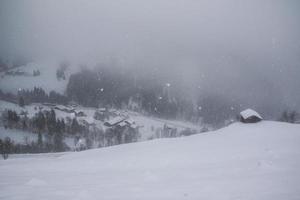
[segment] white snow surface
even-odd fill
[[[255,116],[261,119],[264,119],[259,115],[261,114],[259,114],[255,111],[251,109],[247,109],[243,111],[239,114],[245,119],[246,119],[250,117]]]
[[[197,200],[201,199],[210,200],[280,200],[284,199],[300,200],[300,125],[294,125],[285,123],[264,121],[256,124],[248,124],[236,123],[220,130],[186,137],[167,139],[161,139],[77,152],[29,155],[11,155],[8,160],[0,160],[0,199],[13,200],[22,199],[35,200],[96,199],[149,200],[158,199],[167,200],[192,199]]]
[[[35,87],[39,87],[43,88],[47,92],[53,90],[60,93],[64,93],[67,85],[69,76],[72,72],[69,70],[74,68],[69,68],[65,73],[66,77],[66,80],[57,80],[56,75],[56,71],[59,67],[59,63],[47,62],[36,62],[34,63],[28,63],[27,65],[21,66],[17,68],[11,70],[19,70],[28,74],[24,76],[17,76],[5,75],[5,72],[0,73],[0,89],[5,92],[10,92],[16,94],[19,89],[26,89],[31,90]],[[41,74],[38,76],[32,76],[33,70],[39,70]]]

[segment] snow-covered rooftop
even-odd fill
[[[259,114],[255,111],[251,109],[247,109],[243,111],[239,114],[245,119],[246,119],[253,116],[257,117],[261,119],[264,119],[259,115],[261,114]]]
[[[106,122],[105,123],[104,125],[112,126],[117,124],[125,120],[125,118],[123,117],[118,116]]]

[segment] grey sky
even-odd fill
[[[250,0],[246,1],[222,0],[113,0],[42,0],[0,0],[0,51],[2,56],[25,55],[38,59],[48,57],[73,60],[77,62],[105,62],[111,59],[115,59],[125,66],[157,68],[163,72],[170,73],[188,84],[192,92],[196,93],[209,90],[245,99],[252,98],[259,102],[272,100],[300,108],[300,11],[300,3],[296,0]]]

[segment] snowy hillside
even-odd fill
[[[51,109],[55,110],[57,118],[64,119],[67,121],[67,117],[71,119],[75,117],[75,113],[79,113],[80,112],[84,113],[84,116],[77,116],[78,122],[84,124],[88,124],[102,130],[107,128],[102,121],[94,119],[95,112],[98,110],[96,108],[77,106],[76,107],[59,105],[53,104],[44,104],[36,103],[28,105],[21,107],[19,105],[5,101],[0,100],[0,114],[4,112],[9,109],[15,111],[19,114],[26,111],[28,117],[31,118],[35,116],[39,111],[39,109],[46,110],[50,111]],[[176,129],[178,134],[181,131],[188,129],[194,132],[201,132],[202,127],[189,122],[178,121],[172,120],[168,120],[152,117],[147,116],[134,112],[126,110],[121,110],[111,109],[110,113],[114,115],[125,117],[129,120],[133,121],[135,125],[139,127],[139,131],[140,135],[139,141],[145,141],[145,140],[157,138],[156,133],[162,130],[165,125]],[[36,141],[37,135],[27,132],[15,130],[7,130],[0,126],[0,139],[8,136],[16,143],[24,143],[24,138],[29,139],[29,141]],[[71,142],[72,138],[66,138],[65,141],[71,149],[74,147],[74,141]],[[72,112],[67,112],[63,110],[72,110]]]
[[[73,153],[36,155],[32,156],[11,156],[7,161],[0,160],[0,199],[12,200],[17,199],[101,199],[150,199],[179,199],[248,200],[252,199],[267,200],[280,200],[285,199],[298,200],[300,196],[300,126],[285,123],[273,122],[262,122],[257,124],[245,124],[237,123],[217,131],[187,137],[168,139],[162,139]]]
[[[38,134],[20,130],[14,129],[5,129],[4,127],[0,127],[0,139],[3,140],[8,137],[9,138],[16,144],[30,144],[33,142],[37,142],[38,138]],[[65,144],[72,150],[76,149],[75,148],[75,142],[74,137],[66,136],[65,135],[64,140]],[[44,141],[46,139],[44,135],[43,138]]]
[[[62,93],[65,91],[71,71],[69,70],[66,71],[66,80],[57,80],[56,73],[57,68],[60,66],[56,63],[28,63],[27,65],[16,68],[9,70],[11,73],[18,72],[22,75],[15,75],[7,74],[7,72],[0,72],[0,89],[5,92],[10,92],[16,94],[19,89],[26,89],[31,90],[35,87],[43,88],[47,92],[53,90],[57,92]],[[33,76],[33,72],[38,70],[41,74],[37,76]]]

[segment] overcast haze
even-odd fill
[[[249,101],[253,104],[264,104],[284,105],[294,108],[300,108],[300,37],[300,4],[297,0],[268,1],[253,0],[245,1],[237,1],[229,0],[225,1],[175,0],[101,0],[97,1],[63,0],[26,1],[0,0],[0,50],[2,57],[27,56],[34,59],[54,58],[58,60],[65,59],[80,63],[87,63],[108,62],[115,59],[120,65],[128,67],[144,67],[149,69],[156,68],[175,77],[185,83],[193,93],[209,92],[223,94],[231,98],[238,98]]]

